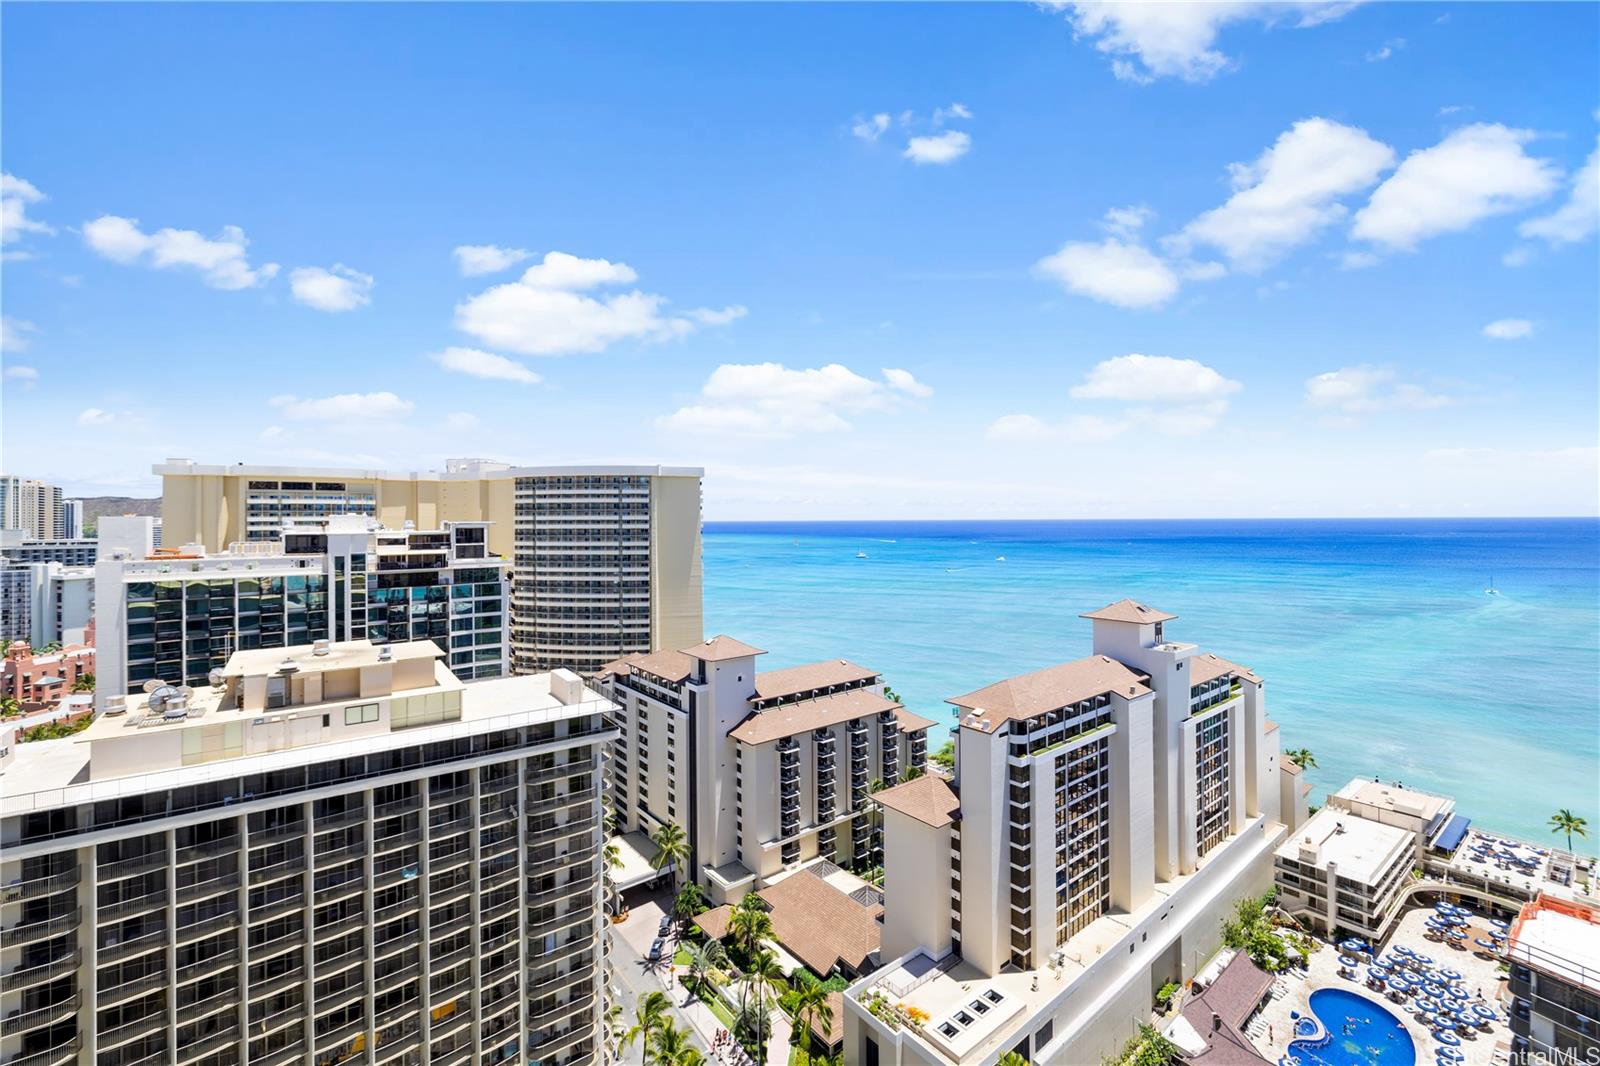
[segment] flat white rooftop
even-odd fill
[[[1600,911],[1592,904],[1541,899],[1524,908],[1512,932],[1507,952],[1509,958],[1595,992],[1600,992]]]
[[[1370,885],[1377,883],[1399,854],[1414,849],[1415,838],[1411,831],[1362,818],[1348,811],[1329,806],[1322,809],[1275,850],[1278,857],[1312,865],[1325,870],[1331,862],[1337,864],[1338,874]]]
[[[1455,805],[1450,798],[1397,785],[1357,778],[1348,783],[1335,794],[1338,798],[1360,804],[1415,817],[1427,822],[1443,811]]]

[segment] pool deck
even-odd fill
[[[1314,990],[1339,987],[1381,1005],[1401,1021],[1415,1043],[1417,1066],[1434,1066],[1436,1049],[1441,1046],[1431,1033],[1409,1010],[1366,986],[1365,964],[1357,967],[1355,979],[1339,975],[1339,949],[1326,944],[1310,958],[1307,970],[1278,978],[1286,993],[1274,997],[1249,1025],[1247,1033],[1257,1051],[1270,1062],[1277,1063],[1293,1038],[1292,1011],[1304,1016],[1310,1012],[1309,996]],[[1406,946],[1431,957],[1439,967],[1455,969],[1463,974],[1462,987],[1475,996],[1481,993],[1485,1001],[1503,1013],[1502,994],[1504,983],[1496,958],[1478,953],[1481,949],[1455,949],[1440,941],[1428,939],[1425,922],[1434,912],[1432,907],[1419,907],[1403,913],[1382,954],[1387,954],[1397,946]],[[1471,1038],[1463,1038],[1458,1049],[1467,1057],[1462,1066],[1486,1066],[1505,1057],[1496,1053],[1500,1045],[1509,1043],[1509,1031],[1504,1021],[1495,1021],[1488,1031],[1478,1030]],[[1467,944],[1479,936],[1487,938],[1487,920],[1474,917],[1469,927]],[[1336,1020],[1326,1020],[1336,1039],[1340,1038]]]

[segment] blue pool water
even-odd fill
[[[1258,670],[1268,681],[1268,711],[1281,724],[1283,746],[1314,751],[1314,803],[1355,776],[1373,774],[1453,795],[1478,827],[1552,844],[1549,815],[1563,807],[1600,825],[1595,783],[1600,777],[1600,524],[1592,519],[1497,519],[1493,520],[1401,520],[706,523],[705,540],[705,632],[731,634],[768,650],[762,670],[843,656],[877,669],[912,710],[942,722],[954,721],[947,698],[1011,676],[1088,654],[1090,626],[1077,615],[1128,595],[1182,616],[1166,632]],[[1574,843],[1593,854],[1594,829]]]
[[[1329,988],[1311,992],[1310,1006],[1327,1033],[1326,1042],[1295,1040],[1289,1046],[1288,1053],[1303,1066],[1414,1066],[1417,1057],[1414,1042],[1398,1019],[1381,1005],[1343,989]]]

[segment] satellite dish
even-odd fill
[[[141,687],[143,692],[148,695],[153,693],[158,689],[166,686],[166,682],[156,678],[152,678],[145,681]]]

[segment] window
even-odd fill
[[[348,706],[344,711],[344,722],[346,726],[373,723],[377,722],[379,717],[379,707],[377,703]]]

